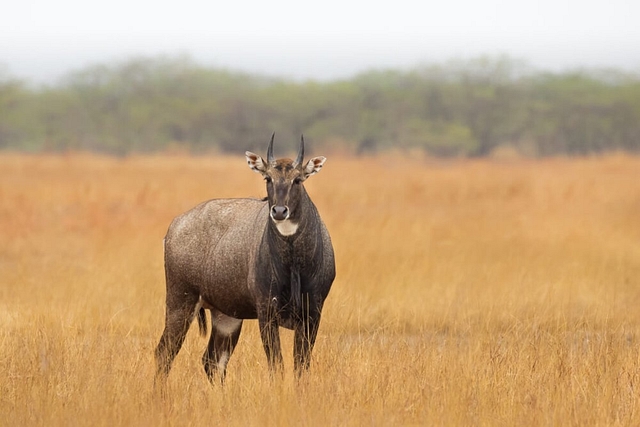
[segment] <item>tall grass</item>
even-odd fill
[[[261,196],[265,193],[261,179],[247,168],[242,156],[194,158],[168,155],[119,159],[80,154],[62,156],[2,154],[0,162],[0,425],[318,425],[640,425],[640,158],[617,155],[598,158],[500,161],[490,160],[445,162],[389,156],[358,159],[330,157],[323,171],[305,184],[334,238],[338,275],[325,308],[310,375],[297,382],[292,373],[292,335],[282,329],[286,374],[282,380],[270,380],[255,320],[246,322],[236,352],[230,361],[226,387],[209,386],[199,360],[206,344],[193,327],[171,373],[167,398],[153,394],[153,351],[164,325],[164,290],[162,239],[171,218],[205,199],[216,197]]]

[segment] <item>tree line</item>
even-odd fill
[[[314,147],[344,150],[357,154],[392,149],[419,149],[436,156],[485,156],[499,147],[511,147],[524,155],[541,156],[562,154],[581,155],[612,150],[640,152],[640,76],[615,70],[603,71],[588,70],[557,73],[535,71],[519,61],[508,58],[484,58],[418,67],[410,70],[374,70],[346,79],[326,82],[314,81],[299,82],[200,66],[187,58],[135,58],[113,65],[96,65],[69,73],[54,84],[35,86],[5,75],[0,77],[0,149],[35,151],[87,150],[122,155],[134,152],[152,152],[178,148],[195,152],[261,149],[272,131],[277,131],[279,138],[297,140],[302,133],[314,142]]]

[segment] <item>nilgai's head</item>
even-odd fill
[[[273,155],[273,148],[274,134],[271,138],[267,152],[267,161],[252,152],[246,152],[246,158],[250,168],[263,176],[266,182],[270,214],[280,233],[284,235],[291,235],[296,232],[300,217],[300,202],[304,194],[303,183],[307,178],[319,172],[327,158],[321,156],[315,157],[303,164],[304,150],[304,138],[301,137],[300,147],[296,159],[275,159]]]

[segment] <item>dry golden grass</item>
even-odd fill
[[[229,369],[227,386],[210,387],[199,361],[206,342],[193,327],[170,375],[168,397],[164,400],[153,394],[153,351],[164,325],[163,235],[172,217],[207,198],[264,195],[263,182],[246,167],[243,157],[192,158],[184,156],[134,157],[122,160],[89,155],[37,156],[1,154],[0,164],[0,425],[273,425],[640,425],[640,158],[621,155],[584,159],[442,162],[393,156],[362,159],[330,158],[322,172],[306,184],[333,236],[339,272],[326,306],[310,373],[298,384],[292,375],[291,332],[282,330],[287,372],[282,380],[270,380],[255,321],[247,321]]]

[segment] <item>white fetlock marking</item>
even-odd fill
[[[221,354],[217,364],[217,369],[222,372],[226,369],[226,366],[229,360],[229,353],[226,351]]]
[[[281,235],[286,236],[290,236],[296,233],[298,228],[298,224],[288,219],[279,221],[274,219],[276,227]]]

